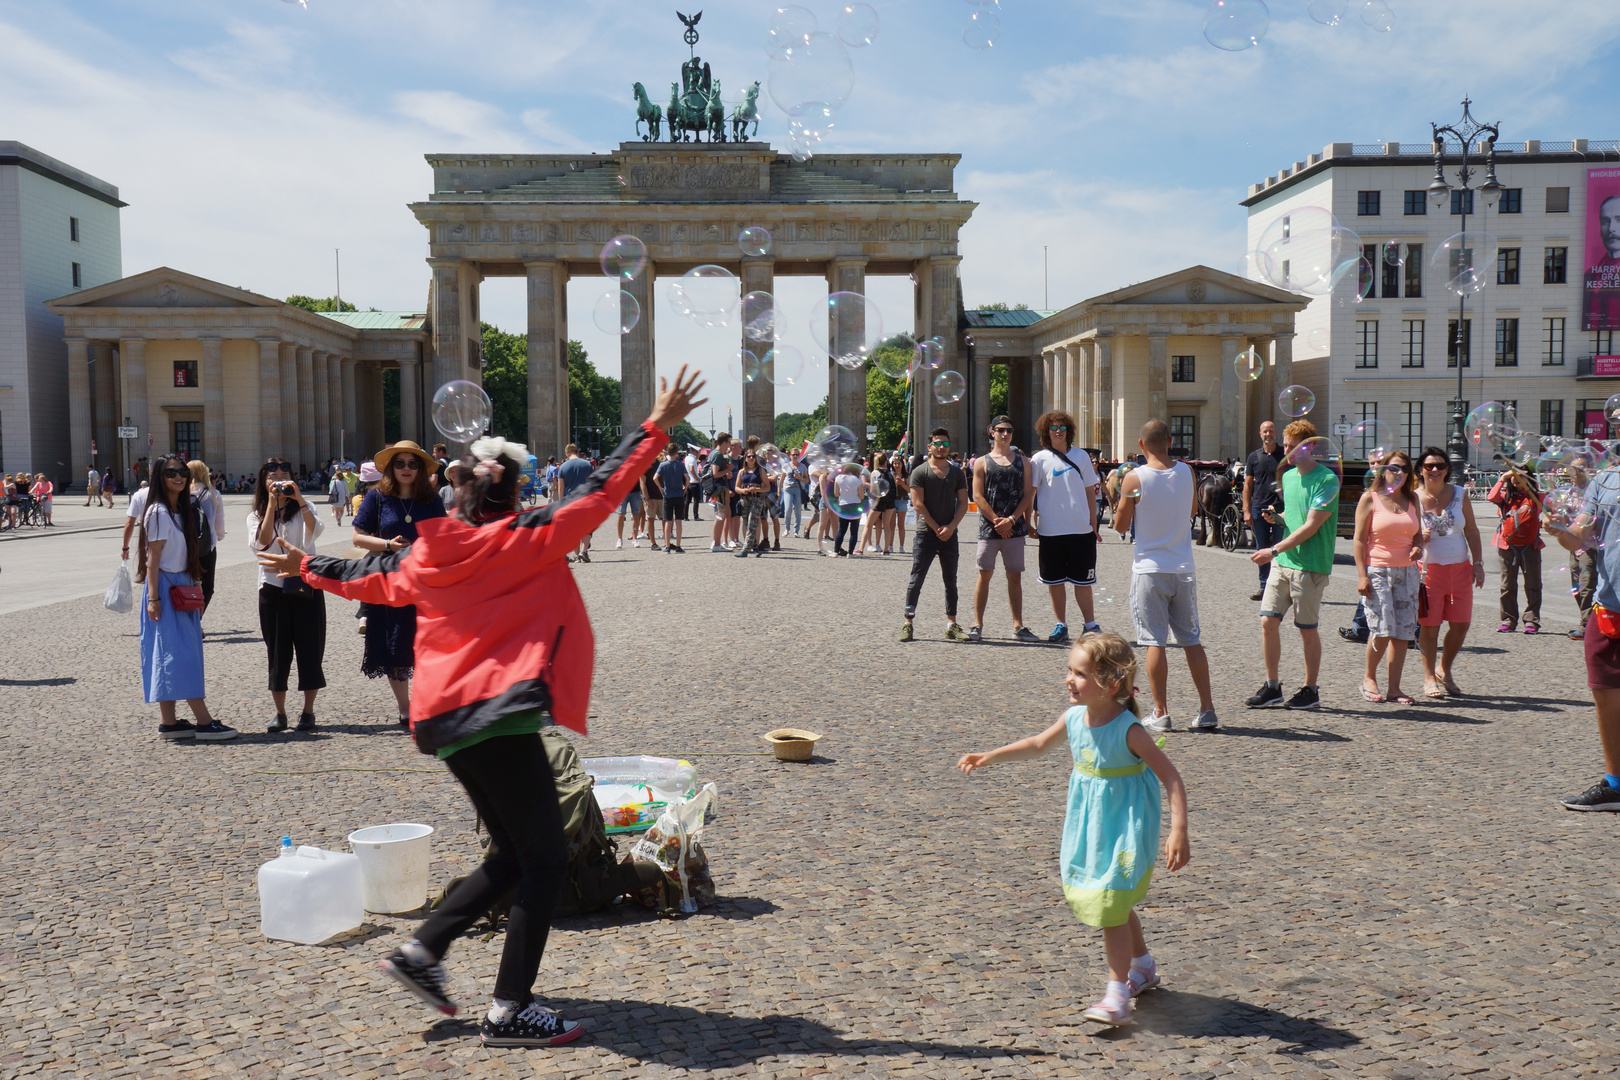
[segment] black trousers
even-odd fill
[[[906,596],[906,616],[909,620],[915,615],[916,605],[929,569],[937,556],[940,566],[944,586],[947,618],[955,622],[958,603],[957,575],[959,551],[955,535],[948,541],[942,541],[925,526],[921,526],[914,532],[913,561]]]
[[[320,689],[326,686],[323,664],[326,631],[325,594],[317,589],[309,598],[290,595],[279,587],[261,583],[259,598],[259,616],[262,636],[267,647],[270,691],[281,692],[287,691],[292,663],[297,660],[299,691]]]
[[[201,586],[204,597],[204,613],[215,591],[215,577],[217,561],[217,548],[212,547],[200,553],[200,563],[202,571]]]
[[[418,931],[416,937],[434,956],[442,958],[454,940],[505,895],[512,894],[502,957],[493,996],[523,1006],[534,1000],[533,989],[549,932],[552,911],[567,871],[566,840],[550,765],[539,734],[497,736],[459,751],[446,759],[446,765],[463,786],[494,841],[494,854],[463,880]]]

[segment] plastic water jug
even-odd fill
[[[633,756],[584,758],[581,766],[596,782],[595,794],[599,805],[604,808],[653,801],[667,801],[690,795],[696,786],[696,768],[689,763],[670,758],[643,755]]]
[[[289,837],[282,837],[280,856],[260,866],[257,881],[261,904],[261,931],[266,937],[311,945],[359,927],[363,921],[361,868],[359,859],[354,854],[334,852],[308,846],[294,848]]]

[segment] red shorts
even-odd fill
[[[1474,586],[1473,563],[1465,561],[1451,564],[1425,564],[1422,606],[1418,621],[1420,626],[1438,627],[1443,622],[1466,624],[1471,622]]]
[[[1584,647],[1589,687],[1593,689],[1620,689],[1620,639],[1609,638],[1598,630],[1596,618],[1589,621],[1585,636]]]

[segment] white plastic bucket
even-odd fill
[[[347,838],[355,855],[359,857],[362,880],[362,903],[365,910],[378,913],[397,913],[413,911],[421,907],[426,899],[430,858],[430,838],[435,828],[424,824],[395,823],[355,830]]]

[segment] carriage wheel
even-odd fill
[[[1221,538],[1222,546],[1228,553],[1236,550],[1242,538],[1243,528],[1243,523],[1241,511],[1236,505],[1226,507],[1220,518]]]

